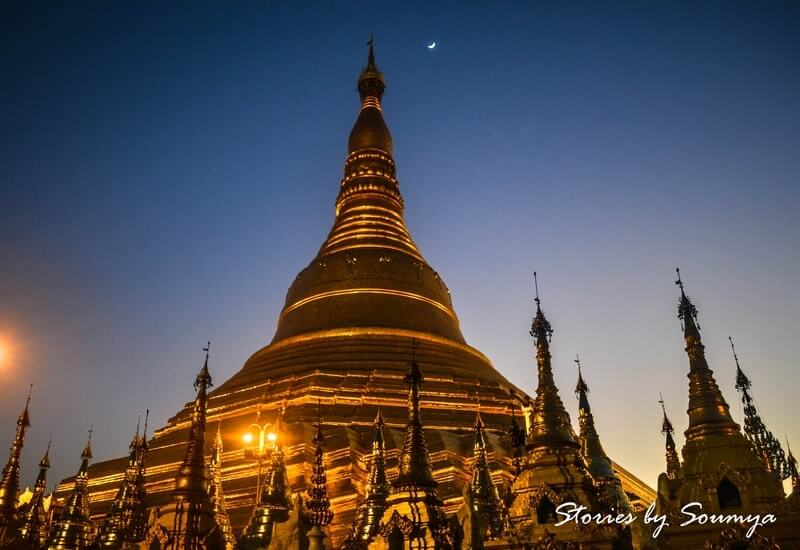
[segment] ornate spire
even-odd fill
[[[373,441],[370,466],[364,492],[364,498],[357,509],[352,531],[348,540],[352,543],[356,541],[363,542],[371,540],[377,532],[383,514],[387,507],[387,499],[390,493],[390,487],[386,473],[384,436],[383,432],[385,424],[383,417],[379,408],[374,422],[375,430]]]
[[[398,476],[393,485],[396,489],[416,487],[421,488],[434,488],[438,485],[433,476],[422,424],[420,410],[420,387],[423,381],[423,377],[416,359],[416,342],[412,342],[412,359],[404,381],[409,385],[408,404],[408,419],[403,448],[400,455]]]
[[[789,477],[790,473],[785,454],[779,442],[767,428],[759,415],[750,392],[751,384],[749,379],[741,369],[735,347],[730,335],[729,339],[737,370],[736,389],[742,393],[741,399],[743,404],[744,418],[744,433],[753,446],[756,452],[768,471],[777,473],[783,479]]]
[[[25,406],[17,420],[15,436],[11,447],[8,461],[3,470],[2,479],[0,483],[0,528],[15,529],[19,526],[20,520],[17,508],[20,478],[20,459],[26,431],[30,427],[29,408],[32,388],[31,384]]]
[[[208,481],[206,475],[204,452],[208,390],[212,385],[212,380],[209,372],[208,365],[210,342],[203,349],[205,356],[204,364],[197,376],[193,386],[197,392],[194,404],[188,441],[183,461],[176,476],[175,494],[187,497],[188,500],[206,495],[208,488]]]
[[[681,463],[676,449],[676,445],[673,437],[674,429],[666,413],[664,400],[660,393],[659,404],[660,402],[663,414],[662,428],[661,431],[665,436],[665,447],[667,470],[667,477],[670,479],[677,479],[681,473]]]
[[[491,476],[491,471],[488,464],[484,426],[478,410],[474,427],[475,437],[474,436],[473,454],[472,477],[470,484],[470,490],[471,500],[474,511],[480,519],[481,531],[480,536],[498,537],[501,533],[503,528],[503,505],[496,486]]]
[[[116,495],[107,518],[101,529],[96,543],[99,548],[121,548],[127,543],[135,543],[144,540],[147,529],[148,512],[146,502],[145,475],[145,456],[147,451],[146,436],[147,416],[145,422],[145,432],[141,437],[139,432],[141,417],[137,423],[136,431],[129,446],[129,460],[123,481]],[[147,414],[149,418],[149,409]]]
[[[190,430],[183,461],[177,472],[173,494],[174,512],[172,529],[170,533],[169,550],[198,550],[204,547],[206,537],[212,528],[210,524],[213,519],[208,496],[208,481],[204,454],[206,423],[208,400],[208,390],[212,385],[212,379],[210,375],[208,365],[210,342],[203,349],[205,356],[205,361],[194,382],[194,387],[197,392],[193,407]]]
[[[689,377],[689,426],[686,432],[687,440],[698,434],[711,431],[730,434],[739,431],[739,426],[730,418],[729,408],[719,389],[706,360],[697,320],[697,310],[685,293],[679,269],[676,269],[677,275],[676,285],[680,288],[681,293],[678,310],[678,318],[682,321],[687,353],[690,365]]]
[[[578,368],[578,382],[576,388],[576,395],[579,401],[579,412],[580,442],[582,453],[588,463],[590,472],[596,479],[611,478],[616,478],[611,466],[611,462],[602,446],[594,421],[587,396],[589,390],[588,386],[582,377],[580,358],[576,355],[575,362]]]
[[[87,442],[81,454],[81,464],[74,481],[74,487],[68,498],[65,506],[51,530],[46,547],[49,550],[57,550],[67,548],[77,550],[81,550],[87,547],[90,542],[93,530],[93,526],[90,519],[88,485],[88,471],[89,463],[92,457],[91,442],[93,428],[90,428]]]
[[[381,114],[381,103],[386,83],[383,75],[377,67],[375,60],[374,47],[374,36],[371,36],[367,44],[369,48],[368,61],[358,78],[358,89],[362,104],[361,113],[350,135],[349,148],[350,153],[363,149],[377,149],[391,155],[392,151],[392,139]]]
[[[576,395],[579,401],[579,422],[580,432],[579,441],[582,453],[588,464],[589,471],[598,484],[599,501],[609,509],[615,511],[630,511],[631,507],[629,499],[622,489],[620,480],[612,468],[612,463],[604,449],[597,431],[587,396],[589,389],[582,376],[580,358],[576,355],[575,362],[578,368],[578,381],[576,387]]]
[[[271,461],[265,484],[261,492],[260,499],[254,510],[249,523],[237,544],[237,549],[245,550],[265,548],[269,546],[272,536],[273,524],[287,521],[289,517],[289,512],[292,506],[288,493],[289,486],[283,452],[282,435],[280,431],[281,415],[276,422],[276,437],[271,454]]]
[[[529,437],[529,443],[533,445],[548,445],[560,443],[577,446],[573,433],[569,416],[564,407],[555,384],[552,371],[549,343],[553,330],[541,309],[538,288],[538,277],[534,271],[536,313],[532,323],[530,333],[534,340],[536,348],[536,357],[538,369],[538,384],[532,410]]]
[[[345,163],[344,174],[336,204],[336,221],[327,240],[320,249],[320,254],[369,245],[393,249],[410,254],[420,261],[421,255],[410,235],[403,219],[404,204],[396,177],[396,167],[392,154],[393,146],[392,137],[384,119],[381,103],[386,84],[382,72],[377,68],[374,51],[374,39],[369,40],[369,52],[367,64],[358,77],[358,89],[361,101],[361,108],[348,140],[348,156]]]
[[[385,81],[376,61],[374,41],[370,39],[367,62],[358,79],[358,89],[361,100],[358,115],[349,137],[348,150],[336,203],[334,224],[316,256],[297,276],[288,292],[273,341],[277,342],[298,335],[325,330],[381,327],[396,334],[395,329],[429,333],[461,344],[465,343],[447,286],[426,261],[413,239],[404,219],[404,205],[392,152],[392,138],[383,116],[382,103]]]
[[[322,429],[320,409],[320,403],[318,399],[318,411],[317,430],[313,439],[315,455],[311,478],[311,486],[308,492],[308,498],[305,503],[307,511],[306,517],[311,525],[322,528],[330,524],[333,518],[333,514],[327,491],[327,480],[324,463],[324,435]]]
[[[526,440],[526,436],[525,429],[519,425],[515,416],[516,406],[514,401],[517,397],[512,390],[511,395],[512,399],[511,404],[511,422],[507,434],[510,441],[513,455],[512,461],[514,468],[514,476],[518,476],[522,469],[522,459],[525,448]]]
[[[211,504],[211,508],[214,515],[217,527],[224,542],[226,549],[232,549],[235,544],[235,539],[226,505],[222,482],[222,464],[221,460],[223,449],[223,442],[221,434],[221,423],[218,423],[216,435],[212,449],[211,459],[209,463],[209,497]]]
[[[800,488],[800,472],[798,472],[798,463],[791,451],[787,437],[787,462],[792,485],[793,492],[797,493]]]
[[[21,529],[21,533],[26,544],[32,549],[37,549],[44,543],[47,537],[47,513],[44,506],[45,502],[45,494],[47,482],[47,471],[50,466],[49,452],[51,447],[52,437],[49,440],[45,453],[39,463],[39,472],[34,486],[33,495],[24,512],[23,525]]]

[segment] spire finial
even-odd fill
[[[666,435],[674,433],[674,429],[667,415],[665,408],[665,404],[662,393],[659,392],[659,402],[661,406],[663,415],[662,428],[662,433]]]
[[[728,336],[732,351],[735,361],[737,368],[740,368],[737,354],[736,352],[734,343],[731,336]]]
[[[697,309],[691,302],[687,295],[686,295],[679,268],[676,268],[677,277],[675,284],[680,288],[681,294],[678,311],[678,317],[682,322],[684,331],[688,334],[692,334],[699,338],[699,332],[700,326],[697,320]]]
[[[373,33],[370,33],[370,37],[366,44],[369,46],[368,62],[368,66],[374,68],[375,64],[374,51],[374,45],[375,41]]]
[[[575,392],[579,400],[579,409],[588,412],[591,410],[586,395],[589,391],[588,386],[582,376],[580,357],[577,353],[574,362],[577,366],[578,372],[578,379]]]
[[[736,389],[745,393],[744,397],[746,402],[750,400],[749,396],[746,392],[750,389],[752,385],[749,379],[743,371],[740,366],[734,343],[731,336],[728,337],[732,351],[736,366]],[[745,403],[746,407],[749,403]]]
[[[30,427],[29,405],[30,405],[33,384],[30,384],[25,406],[22,412],[19,417],[18,422],[24,424],[25,428]]]
[[[49,454],[51,448],[52,440],[52,434],[50,434],[47,445],[46,450],[39,464],[40,468],[44,468],[45,469],[50,467]]]
[[[90,425],[88,432],[88,436],[86,445],[82,453],[81,458],[92,458],[91,444],[93,433],[93,425]]]
[[[530,334],[534,339],[535,343],[538,345],[540,341],[545,341],[549,342],[552,336],[552,327],[544,315],[541,309],[538,287],[538,281],[537,272],[534,270],[535,297],[536,309],[536,313],[531,326]]]
[[[146,411],[144,426],[142,435],[142,439],[146,441],[146,437],[148,424],[149,416],[149,407]]]

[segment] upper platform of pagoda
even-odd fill
[[[335,208],[335,220],[329,235],[310,264],[298,274],[288,292],[273,342],[304,334],[355,328],[375,328],[422,332],[464,343],[447,286],[425,260],[413,240],[404,220],[404,204],[396,174],[391,133],[384,119],[382,103],[386,82],[375,61],[373,43],[370,39],[368,61],[358,77],[358,90],[361,101],[359,113],[348,140],[348,152]]]

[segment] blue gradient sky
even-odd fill
[[[89,424],[94,424],[96,460],[123,455],[140,411],[151,408],[151,426],[159,426],[193,396],[192,380],[202,361],[201,345],[212,337],[212,373],[220,383],[271,338],[286,289],[296,273],[312,258],[329,229],[349,131],[359,107],[354,83],[366,56],[364,43],[371,30],[377,35],[377,59],[389,82],[384,107],[391,128],[409,226],[424,254],[450,286],[465,336],[513,382],[533,393],[536,373],[528,327],[532,311],[532,270],[539,270],[543,308],[554,326],[553,348],[556,380],[575,421],[575,353],[581,353],[595,415],[607,452],[653,486],[664,462],[658,395],[662,391],[682,445],[687,419],[687,366],[676,308],[675,265],[679,265],[699,312],[709,359],[737,420],[741,415],[727,336],[732,334],[762,415],[781,439],[787,433],[800,451],[797,406],[800,309],[800,223],[798,219],[800,162],[800,3],[698,2],[571,3],[557,6],[502,3],[327,3],[302,7],[276,2],[245,2],[215,6],[180,3],[9,3],[0,7],[0,338],[11,351],[0,367],[0,443],[9,443],[28,383],[35,383],[22,482],[30,483],[50,432],[54,439],[52,480],[74,473]]]

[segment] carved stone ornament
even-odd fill
[[[707,541],[704,549],[709,550],[780,550],[780,546],[775,543],[773,539],[769,539],[755,532],[749,539],[746,535],[747,528],[743,526],[737,526],[724,529],[716,541]]]

